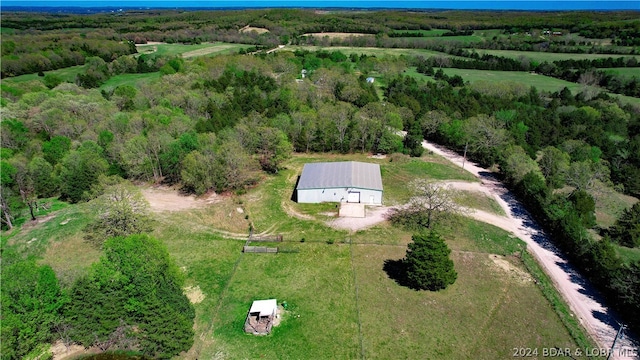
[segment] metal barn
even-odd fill
[[[341,202],[358,203],[374,205],[382,205],[383,189],[379,164],[350,161],[348,162],[333,162],[311,163],[305,164],[296,189],[297,202],[302,203]]]

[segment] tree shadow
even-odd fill
[[[406,287],[416,290],[409,282],[407,276],[407,268],[406,264],[403,259],[399,259],[395,260],[391,259],[384,260],[383,270],[386,272],[390,279],[394,280],[397,284]]]

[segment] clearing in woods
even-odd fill
[[[194,347],[180,358],[224,358],[237,359],[253,357],[276,358],[285,356],[298,359],[337,358],[509,358],[515,345],[534,348],[552,345],[563,348],[590,345],[576,343],[534,281],[525,281],[527,272],[519,256],[524,244],[500,229],[466,218],[458,218],[443,224],[440,230],[449,245],[458,276],[456,283],[441,292],[415,291],[397,284],[385,270],[386,263],[403,258],[412,234],[383,221],[364,230],[352,231],[333,229],[327,225],[336,210],[333,204],[297,204],[290,199],[303,163],[314,161],[367,161],[381,163],[386,201],[391,205],[404,203],[409,195],[404,185],[413,178],[427,176],[442,180],[471,181],[472,177],[431,154],[404,163],[378,159],[367,159],[366,155],[295,155],[279,174],[270,176],[244,194],[212,195],[201,197],[184,196],[169,188],[142,188],[158,220],[153,235],[162,241],[186,276],[187,292],[196,310]],[[269,337],[246,336],[242,329],[248,307],[254,299],[276,298],[289,304],[280,324]],[[42,263],[57,263],[56,272],[64,265],[69,282],[100,256],[95,250],[89,258],[78,256],[77,251],[89,250],[79,235],[64,234],[51,240],[59,251],[46,251]],[[285,241],[276,245],[283,250],[277,254],[242,254],[250,223],[258,233],[283,234]],[[40,226],[56,226],[71,215],[74,219],[62,228],[78,234],[88,220],[68,211]],[[26,242],[31,234],[19,234],[11,240]],[[303,219],[289,215],[290,210],[307,216]],[[74,246],[62,246],[70,241]]]

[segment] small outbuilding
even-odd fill
[[[244,329],[248,333],[252,333],[257,335],[270,333],[277,317],[278,307],[276,299],[270,299],[266,300],[257,300],[253,302],[246,319]]]
[[[296,189],[297,203],[342,202],[357,203],[375,205],[382,205],[383,189],[380,168],[378,164],[350,161],[348,162],[326,162],[305,164]]]
[[[375,78],[371,77],[367,77],[366,80],[366,82],[371,84],[375,82]]]

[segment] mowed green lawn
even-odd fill
[[[523,243],[496,227],[464,218],[454,218],[439,227],[450,248],[458,277],[455,284],[442,292],[414,291],[399,285],[384,272],[384,261],[402,259],[412,233],[384,223],[353,233],[328,227],[325,212],[332,210],[331,204],[296,204],[290,198],[302,165],[307,162],[354,160],[377,162],[382,166],[386,202],[401,203],[407,196],[406,183],[417,177],[441,179],[475,180],[434,155],[403,163],[371,158],[359,154],[347,155],[302,154],[294,156],[279,174],[266,176],[260,184],[241,195],[222,195],[218,202],[203,208],[185,211],[154,213],[157,222],[153,235],[162,241],[186,276],[188,286],[197,287],[204,296],[196,303],[195,344],[189,352],[179,357],[186,359],[244,359],[248,358],[283,359],[386,359],[390,358],[485,359],[510,358],[515,347],[577,347],[575,342],[516,255],[523,249]],[[9,241],[22,251],[43,257],[42,262],[51,264],[66,285],[82,274],[100,253],[82,241],[82,229],[88,221],[86,213],[77,204],[62,209],[46,222],[16,233]],[[274,298],[289,304],[280,324],[269,336],[257,337],[243,333],[244,318],[252,300]],[[284,243],[268,244],[286,249],[288,253],[270,254],[242,254],[249,222],[259,232],[284,235]]]

